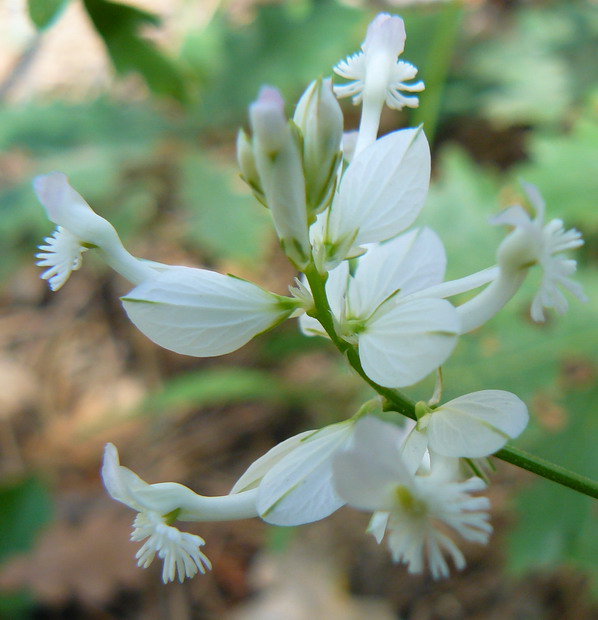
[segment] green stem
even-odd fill
[[[527,470],[536,474],[582,493],[591,497],[598,499],[598,483],[586,477],[570,471],[560,466],[547,461],[513,446],[507,446],[493,455],[495,457]]]
[[[368,377],[362,367],[356,347],[342,339],[336,331],[335,321],[325,291],[325,282],[312,262],[304,272],[310,285],[314,301],[314,310],[313,314],[319,321],[332,341],[341,353],[346,356],[350,365],[364,381],[370,385],[383,399],[383,411],[395,411],[416,421],[415,402],[395,389],[385,387],[378,384]],[[495,457],[594,498],[598,498],[598,484],[590,479],[580,475],[512,446],[508,445],[495,454]]]

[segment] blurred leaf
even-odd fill
[[[572,1],[533,7],[520,5],[493,20],[476,36],[464,32],[449,83],[444,109],[447,113],[482,115],[504,124],[555,124],[562,120],[566,111],[575,103],[583,101],[588,85],[598,81],[598,66],[595,60],[595,52],[598,41],[598,14],[590,2]]]
[[[238,367],[236,368],[223,368],[205,369],[172,378],[159,390],[149,395],[139,410],[144,414],[150,414],[199,407],[222,406],[237,402],[243,402],[248,400],[279,401],[288,395],[287,388],[269,372]]]
[[[36,155],[64,154],[66,150],[76,148],[90,149],[99,144],[107,145],[113,148],[121,148],[134,143],[144,147],[171,129],[171,125],[155,112],[151,107],[120,102],[116,104],[105,99],[99,99],[83,104],[72,104],[61,102],[54,102],[48,105],[30,104],[22,104],[12,107],[0,108],[0,149],[5,153],[10,149],[17,149]],[[78,153],[74,159],[79,159],[82,155]]]
[[[531,488],[521,493],[517,501],[518,523],[510,537],[509,552],[509,567],[517,573],[553,565],[564,560],[575,561],[589,571],[598,586],[598,567],[595,554],[590,551],[598,549],[598,532],[595,507],[595,500],[548,481],[537,479]],[[545,432],[542,438],[534,443],[534,451],[541,456],[595,479],[598,477],[598,461],[596,457],[596,438],[598,434],[598,389],[593,385],[590,389],[569,391],[564,402],[567,413],[566,427],[559,430],[558,434]]]
[[[196,155],[187,155],[182,163],[181,193],[188,223],[186,234],[200,247],[220,259],[232,259],[257,262],[267,248],[272,228],[269,212],[254,199],[239,178],[237,170],[226,166],[218,167],[204,157]]]
[[[36,27],[41,30],[49,26],[59,15],[66,5],[69,0],[28,0],[28,10],[30,18]]]
[[[203,99],[200,107],[201,123],[221,126],[240,123],[245,116],[246,107],[256,96],[260,86],[265,83],[275,85],[286,97],[294,99],[309,82],[320,75],[331,75],[333,66],[344,56],[355,52],[362,37],[367,18],[362,12],[348,8],[332,0],[311,1],[303,2],[299,8],[296,3],[257,4],[255,21],[241,27],[233,25],[223,13],[219,13],[202,32],[190,34],[183,47],[183,55],[199,78],[204,80]]]
[[[495,253],[500,239],[504,236],[503,231],[487,223],[488,217],[498,212],[501,207],[499,203],[499,182],[495,175],[479,166],[463,151],[455,146],[443,150],[438,159],[436,176],[430,188],[425,208],[417,221],[417,225],[427,225],[440,234],[448,255],[448,268],[447,279],[458,278],[493,265],[495,261]]]
[[[4,593],[0,595],[0,620],[24,620],[30,617],[30,613],[35,604],[35,603],[31,595],[27,592],[19,592],[12,594]]]
[[[0,560],[12,554],[25,551],[31,547],[40,528],[50,520],[52,507],[50,496],[46,487],[37,478],[31,478],[14,484],[5,484],[0,487],[0,531],[4,532],[0,540]]]
[[[104,41],[117,72],[125,74],[130,71],[137,71],[142,75],[151,90],[157,94],[170,96],[181,102],[186,102],[189,96],[184,77],[179,67],[171,60],[164,55],[150,42],[139,35],[139,30],[148,26],[159,26],[160,20],[156,15],[128,5],[102,0],[84,0],[84,5],[97,31]]]
[[[568,226],[575,225],[594,234],[598,232],[598,211],[595,207],[598,194],[598,174],[596,174],[596,154],[598,150],[598,111],[589,107],[588,111],[576,121],[572,129],[566,133],[545,132],[534,135],[530,141],[530,161],[523,164],[515,170],[517,176],[535,184],[539,187],[547,203],[547,215],[563,218]]]

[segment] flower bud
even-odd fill
[[[318,213],[328,206],[336,181],[338,167],[342,158],[340,150],[343,127],[343,117],[341,109],[332,90],[331,81],[327,79],[312,82],[298,102],[293,120],[302,132],[304,141],[303,159],[306,182],[306,192],[308,209],[312,213]]]
[[[241,129],[238,134],[237,139],[237,159],[241,174],[242,179],[249,185],[257,199],[265,205],[265,199],[256,164],[251,141],[245,132]]]
[[[300,269],[304,268],[308,263],[310,252],[305,190],[305,183],[299,138],[284,116],[283,101],[278,91],[270,87],[263,87],[260,92],[258,98],[250,107],[249,111],[251,126],[253,133],[253,148],[255,163],[267,205],[272,212],[275,227],[282,246],[289,259]]]

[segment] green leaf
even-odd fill
[[[598,548],[598,531],[595,514],[595,500],[545,480],[536,480],[531,488],[521,493],[517,502],[518,521],[509,541],[509,566],[513,572],[518,573],[560,563],[565,560],[574,561],[589,572],[594,581],[594,586],[598,588],[598,569],[595,552]],[[596,439],[598,435],[598,388],[592,386],[588,388],[570,387],[566,395],[557,405],[564,407],[564,427],[557,433],[544,431],[534,442],[532,448],[539,455],[594,479],[598,478],[598,462],[595,449]]]
[[[6,593],[0,594],[0,620],[24,620],[31,617],[31,612],[35,604],[33,597],[26,590],[13,593]]]
[[[159,25],[160,21],[156,15],[127,5],[103,0],[84,0],[84,5],[97,31],[104,41],[116,70],[123,75],[133,70],[141,74],[152,91],[157,94],[170,96],[181,102],[188,102],[189,95],[181,69],[170,59],[165,56],[149,41],[139,35],[139,30],[144,27]]]
[[[65,7],[68,0],[28,0],[28,11],[30,18],[36,27],[41,31],[51,25]]]
[[[288,389],[269,372],[245,368],[237,367],[235,368],[224,368],[204,369],[178,376],[170,380],[159,390],[149,395],[140,408],[142,414],[156,414],[184,410],[192,408],[222,406],[252,400],[280,402],[288,393]]]
[[[255,98],[261,84],[274,84],[289,100],[294,100],[311,80],[321,75],[331,75],[331,69],[341,58],[357,50],[367,23],[367,16],[363,12],[348,8],[332,0],[256,4],[256,18],[249,24],[238,25],[230,22],[224,13],[217,14],[207,27],[200,32],[191,32],[183,47],[183,55],[204,85],[200,107],[201,122],[208,125],[236,125],[245,117],[247,105]]]
[[[0,559],[19,552],[23,552],[29,549],[33,543],[41,527],[50,520],[52,509],[51,498],[45,485],[38,478],[30,478],[16,483],[8,483],[0,486],[0,531],[4,533],[0,540]]]
[[[184,206],[188,218],[187,235],[201,248],[219,259],[231,259],[257,263],[268,248],[272,228],[269,212],[256,202],[238,176],[238,171],[230,166],[216,166],[205,158],[197,155],[188,155],[182,162],[181,192]]]

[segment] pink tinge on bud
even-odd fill
[[[271,106],[280,109],[282,112],[284,109],[284,101],[282,95],[277,88],[267,85],[263,85],[260,90],[255,104]]]
[[[287,120],[284,113],[284,101],[280,93],[276,88],[269,86],[264,86],[260,89],[258,97],[249,107],[249,113],[251,126],[255,141],[268,151],[275,151],[280,149],[289,136],[287,124]]]
[[[60,216],[60,211],[65,202],[66,193],[69,187],[67,177],[64,173],[55,171],[44,175],[37,176],[33,181],[33,186],[36,196],[47,212],[50,220],[56,223]]]
[[[387,13],[379,13],[368,27],[365,39],[361,46],[364,52],[369,55],[371,54],[384,53],[392,56],[396,59],[403,52],[406,38],[406,33],[403,19],[398,16],[394,16]]]

